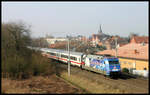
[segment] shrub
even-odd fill
[[[55,73],[55,65],[53,65],[49,64],[49,60],[46,58],[42,56],[40,52],[36,52],[25,47],[29,45],[31,41],[30,38],[30,29],[27,28],[26,25],[19,23],[3,23],[2,26],[2,58],[2,76],[4,77],[8,77],[16,79],[23,79],[28,78],[33,75],[46,75],[50,74]]]
[[[129,73],[129,70],[127,68],[123,68],[122,71],[122,72],[127,73]]]
[[[37,52],[33,53],[32,56],[32,68],[33,72],[32,70],[33,74],[33,75],[37,76],[38,75],[49,75],[55,73],[55,65],[51,64],[51,60],[46,58],[41,55],[41,53],[37,53],[39,52],[35,53]]]
[[[8,57],[7,61],[5,62],[6,63],[2,62],[3,70],[2,68],[3,76],[7,77],[6,76],[6,74],[9,74],[9,77],[13,79],[25,79],[30,77],[33,76],[44,75],[42,76],[54,74],[56,72],[55,69],[55,64],[51,64],[51,60],[46,58],[42,56],[40,52],[32,52],[32,56],[30,58],[26,59],[28,57],[16,56],[16,59],[14,55],[14,57]]]

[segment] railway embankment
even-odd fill
[[[112,79],[108,77],[104,77],[104,75],[99,74],[85,70],[81,70],[80,68],[71,66],[71,74],[72,75],[68,76],[67,67],[67,65],[63,64],[60,63],[58,66],[59,70],[61,70],[60,74],[59,72],[59,77],[63,78],[64,79],[74,85],[84,90],[85,90],[86,93],[105,93],[103,94],[112,93],[116,94],[119,93],[119,94],[128,93],[136,94],[143,93],[148,93],[148,80],[140,79],[142,78],[128,77],[121,77],[117,79]]]
[[[117,88],[115,88],[109,85],[107,85],[103,83],[98,82],[94,82],[90,80],[83,77],[79,77],[78,75],[70,75],[72,76],[68,77],[67,73],[63,72],[60,77],[61,77],[74,85],[75,85],[80,88],[84,90],[86,94],[87,93],[97,93],[95,94],[100,93],[124,93],[124,91],[119,89],[120,88],[115,87]]]

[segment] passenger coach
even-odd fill
[[[82,63],[83,65],[82,59],[83,53],[77,52],[70,52],[70,59],[71,65],[75,65],[80,67],[81,65]],[[59,60],[64,62],[67,63],[69,59],[68,52],[66,51],[61,51],[63,50],[59,51],[60,53],[60,59]]]
[[[69,60],[68,51],[61,50],[53,49],[42,48],[41,50],[43,53],[42,54],[50,58],[51,58],[61,61],[65,63],[68,63]],[[70,59],[71,65],[75,65],[80,67],[82,63],[83,64],[85,63],[81,61],[83,60],[82,59],[83,53],[77,52],[70,52]]]

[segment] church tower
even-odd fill
[[[101,24],[100,23],[100,27],[98,31],[98,34],[102,34]]]

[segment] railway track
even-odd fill
[[[98,84],[105,83],[105,84],[115,88],[117,88],[125,92],[126,94],[126,92],[131,93],[148,93],[148,80],[139,78],[131,77],[132,76],[122,75],[121,77],[113,79],[108,77],[103,76],[105,75],[100,74],[85,70],[83,70],[78,67],[71,66],[71,74],[77,75],[81,77],[84,77],[94,82],[97,82]],[[67,72],[67,64],[64,63],[63,65],[61,62],[56,62],[57,66],[57,67],[60,71],[60,68],[62,73],[62,71]]]

